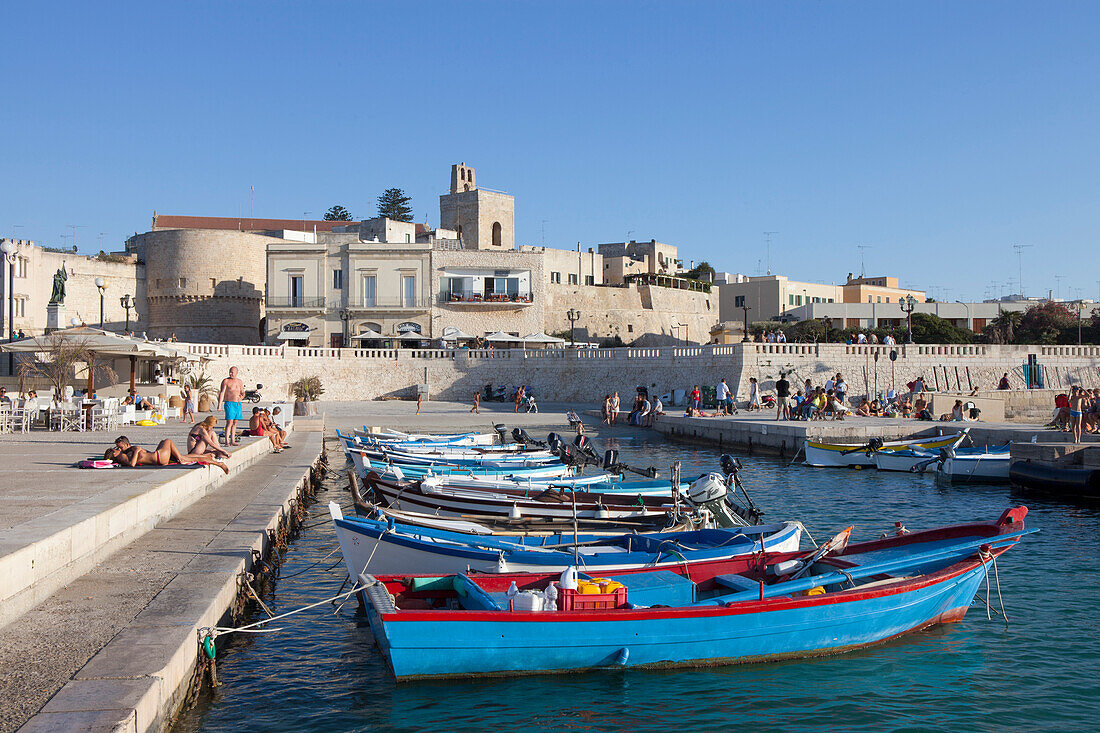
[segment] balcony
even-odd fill
[[[453,291],[439,293],[439,303],[452,306],[465,307],[521,306],[527,306],[532,304],[532,296],[530,292],[522,293],[500,294],[492,293],[486,294],[479,291]]]
[[[323,310],[325,307],[325,300],[324,296],[318,297],[284,296],[275,296],[266,298],[266,308],[269,310],[277,309],[298,310]]]
[[[414,297],[382,296],[371,298],[366,298],[361,293],[350,297],[347,307],[352,310],[365,311],[382,311],[395,312],[425,310],[429,307],[429,301],[422,297]]]

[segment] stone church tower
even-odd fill
[[[440,195],[440,227],[457,231],[465,249],[488,250],[515,250],[514,225],[514,197],[506,193],[476,188],[475,169],[461,163],[452,166],[449,194]]]

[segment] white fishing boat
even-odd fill
[[[1008,482],[1011,459],[1009,444],[1004,446],[970,451],[946,451],[942,459],[936,462],[936,470],[937,478],[954,482]]]

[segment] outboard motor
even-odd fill
[[[617,450],[613,449],[609,449],[605,451],[603,466],[604,470],[612,472],[617,472],[620,470],[619,463],[619,454]]]
[[[732,495],[727,495],[727,501],[731,510],[751,525],[759,524],[764,513],[755,505],[741,481],[740,474],[743,468],[742,461],[728,453],[720,456],[720,464],[725,475],[725,480],[728,491],[732,492]],[[733,500],[737,493],[735,489],[739,489],[745,500],[745,507]]]
[[[877,452],[881,450],[884,444],[883,438],[878,437],[874,437],[868,440],[868,453],[872,453]]]
[[[508,442],[508,436],[506,432],[506,426],[501,423],[497,423],[493,425],[493,430],[499,435],[501,444],[505,446]]]
[[[561,455],[564,442],[556,432],[550,432],[547,437],[547,443],[551,452],[555,455]]]
[[[586,435],[577,435],[574,441],[574,445],[578,452],[586,461],[596,465],[600,465],[600,460],[592,446],[591,441]]]
[[[714,516],[718,525],[723,528],[746,526],[746,521],[733,511],[730,505],[726,500],[728,489],[725,479],[719,473],[713,472],[700,477],[689,486],[687,493],[687,500],[697,508],[705,508]]]
[[[720,464],[725,474],[728,475],[739,473],[742,468],[742,464],[739,459],[727,453],[720,456]]]
[[[517,427],[512,429],[511,435],[514,442],[530,446],[546,447],[546,442],[534,440],[524,429]]]

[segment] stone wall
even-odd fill
[[[576,324],[578,342],[619,336],[624,343],[648,346],[707,343],[710,330],[717,322],[718,310],[717,293],[706,293],[645,285],[632,285],[624,287],[586,287],[553,284],[547,286],[545,329],[548,333],[567,331],[571,327],[565,313],[571,308],[581,311],[581,317]]]
[[[251,344],[260,341],[260,321],[263,316],[263,297],[266,278],[266,248],[271,238],[246,232],[218,230],[179,229],[153,231],[134,236],[128,243],[128,249],[143,258],[150,278],[147,283],[148,305],[148,332],[151,337],[166,338],[173,335],[184,341]]]
[[[209,359],[204,368],[217,384],[231,366],[238,366],[247,385],[263,382],[265,396],[271,399],[287,397],[290,383],[303,376],[319,375],[327,391],[322,400],[361,400],[412,395],[417,384],[428,384],[430,398],[466,401],[487,384],[531,384],[540,400],[596,402],[613,389],[630,396],[641,383],[660,394],[697,385],[714,385],[723,377],[732,385],[739,385],[742,400],[747,394],[748,377],[757,375],[766,391],[773,388],[780,369],[793,372],[794,379],[812,378],[818,385],[838,370],[847,377],[852,397],[863,393],[864,354],[844,345],[738,344],[719,346],[561,350],[382,350],[204,345],[189,345],[190,350]],[[1100,346],[1072,347],[965,347],[920,345],[898,348],[894,379],[900,391],[906,382],[922,373],[934,388],[933,368],[941,375],[940,391],[961,391],[968,394],[970,382],[987,389],[1007,370],[1016,388],[1020,385],[1020,366],[1033,351],[1054,379],[1100,386]],[[879,360],[879,388],[885,391],[890,385],[890,362],[886,355]],[[1031,403],[1031,393],[1010,392],[1013,400]],[[963,388],[956,390],[956,368]],[[1044,390],[1040,403],[1052,400]],[[873,371],[869,383],[874,389]]]

